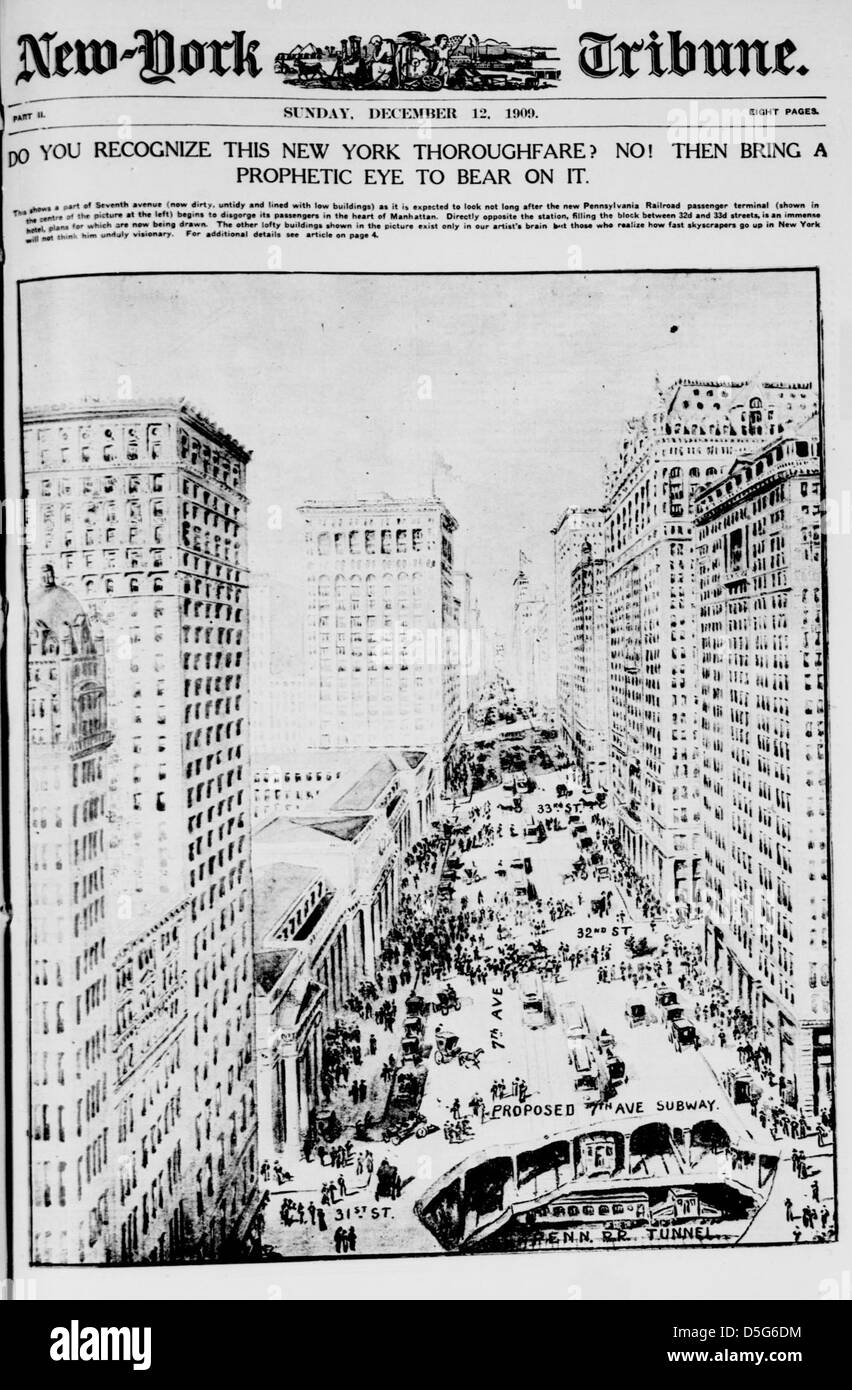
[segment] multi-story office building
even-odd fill
[[[595,556],[591,539],[587,537],[581,548],[580,558],[572,573],[570,611],[571,620],[572,714],[571,735],[572,749],[587,781],[598,788],[607,786],[609,747],[607,608],[606,585],[606,563],[602,553],[602,533],[600,529],[595,535],[598,552]]]
[[[122,1263],[176,1261],[190,1252],[187,1194],[184,1189],[184,1158],[191,1150],[188,1127],[187,1078],[183,1067],[188,1055],[186,1036],[185,939],[188,903],[183,901],[157,919],[142,903],[134,904],[123,944],[120,930],[112,940],[111,992],[114,1220],[110,1244],[111,1257]],[[139,934],[133,922],[153,922]]]
[[[555,614],[556,713],[557,727],[567,747],[573,748],[575,743],[573,644],[573,628],[571,606],[573,572],[580,560],[583,545],[587,539],[592,543],[593,555],[596,559],[603,550],[603,513],[601,509],[585,507],[568,507],[550,533],[554,536]]]
[[[319,747],[415,747],[428,749],[445,772],[451,764],[461,728],[458,645],[453,585],[455,520],[438,498],[397,500],[386,495],[350,504],[308,502],[299,509],[304,518],[307,595],[306,640],[306,706],[314,719],[309,741]]]
[[[272,614],[273,600],[271,583],[266,575],[252,575],[248,594],[250,644],[250,746],[253,765],[263,757],[267,745],[280,721],[280,712],[274,708],[272,689]]]
[[[659,388],[647,414],[628,422],[615,466],[608,471],[606,538],[609,640],[610,775],[617,832],[628,858],[661,897],[694,902],[698,896],[703,860],[698,729],[696,587],[693,550],[693,521],[696,493],[728,467],[741,452],[778,438],[814,409],[814,394],[810,386],[680,380],[667,390]]]
[[[42,582],[30,586],[28,683],[31,912],[31,1142],[32,1258],[35,1263],[105,1262],[109,1255],[110,1205],[114,1157],[110,1141],[110,1022],[108,1002],[110,928],[106,907],[107,756],[112,737],[108,726],[105,665],[102,639],[95,636],[82,604],[69,590],[56,584],[52,566],[44,565]]]
[[[249,455],[241,446],[182,400],[78,405],[24,412],[25,477],[38,512],[29,561],[52,564],[63,581],[73,585],[104,630],[112,746],[108,765],[110,812],[108,912],[119,920],[141,893],[151,920],[138,923],[138,936],[188,898],[184,957],[189,995],[185,1073],[193,1079],[184,1097],[194,1138],[182,1165],[190,1198],[183,1236],[202,1255],[214,1255],[239,1230],[256,1192],[256,1108],[253,1039],[253,975],[248,830],[247,626],[245,580],[245,473]]]
[[[298,749],[305,746],[307,733],[304,703],[304,681],[301,652],[288,660],[276,641],[273,618],[276,611],[288,612],[281,593],[267,576],[252,575],[249,590],[250,698],[251,753],[253,768],[261,767],[267,758],[269,747]]]
[[[802,429],[771,441],[738,460],[700,493],[695,504],[696,550],[700,604],[700,752],[702,771],[706,956],[732,999],[751,1015],[789,1098],[810,1114],[828,1107],[832,1098],[827,860],[826,752],[820,462],[816,419]]]
[[[538,715],[554,709],[556,703],[553,614],[550,598],[544,590],[533,584],[526,557],[522,556],[520,566],[513,582],[513,619],[512,640],[515,689],[518,700],[522,703],[531,705]]]
[[[454,577],[455,592],[459,603],[458,617],[459,637],[458,651],[459,665],[460,702],[462,729],[465,734],[470,731],[472,710],[480,694],[483,676],[483,646],[480,610],[471,575],[466,571],[457,571]]]

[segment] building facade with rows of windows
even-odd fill
[[[245,476],[249,455],[240,445],[182,400],[78,405],[26,410],[24,418],[25,479],[36,520],[27,551],[32,572],[47,561],[104,634],[111,745],[108,757],[107,919],[120,922],[144,896],[146,919],[137,923],[140,938],[180,902],[187,900],[183,953],[188,999],[184,1069],[194,1082],[181,1107],[189,1138],[182,1145],[184,1209],[176,1225],[184,1249],[165,1253],[214,1255],[238,1234],[256,1194],[256,1105],[253,1036],[253,971],[249,850]]]
[[[307,741],[317,747],[415,747],[428,751],[438,769],[447,770],[453,761],[461,730],[459,639],[453,586],[455,520],[438,498],[399,500],[384,496],[347,505],[310,502],[299,508],[305,523],[305,566],[307,594],[305,645],[305,704],[312,724]]]
[[[185,943],[188,902],[179,902],[157,919],[140,900],[129,914],[125,945],[114,937],[112,962],[113,1088],[115,1191],[116,1206],[113,1237],[114,1251],[119,1263],[173,1259],[190,1246],[183,1166],[186,1149],[186,1079],[182,1065],[187,1054],[186,1029],[187,1011]],[[147,920],[153,924],[140,934],[137,923]]]
[[[111,738],[107,720],[105,663],[102,641],[94,635],[84,608],[68,590],[56,584],[52,566],[46,565],[30,592],[28,676],[29,750],[31,1036],[31,1133],[32,1257],[34,1263],[104,1262],[109,1249],[113,1153],[110,1130],[109,924],[106,904],[107,761]]]
[[[593,786],[604,788],[608,783],[609,739],[607,641],[607,610],[606,565],[603,555],[602,530],[594,532],[595,548],[589,536],[582,544],[579,561],[572,571],[570,606],[573,683],[572,748],[586,781]]]
[[[735,383],[720,379],[712,381],[679,380],[667,390],[659,386],[649,411],[628,423],[617,458],[606,479],[606,544],[609,641],[610,775],[616,828],[623,850],[636,870],[662,899],[698,903],[703,861],[698,711],[697,586],[693,540],[695,501],[700,490],[727,469],[742,452],[778,438],[814,411],[814,393],[809,384]]]
[[[552,713],[556,703],[556,679],[554,613],[549,591],[533,582],[526,557],[522,556],[520,568],[513,581],[512,650],[515,688],[519,702],[532,707],[538,715]]]
[[[556,722],[562,738],[568,748],[574,749],[577,741],[576,736],[574,699],[575,691],[575,647],[577,633],[572,611],[572,581],[575,568],[580,563],[584,544],[588,541],[592,545],[592,558],[599,559],[603,553],[604,531],[604,514],[601,509],[588,507],[568,507],[550,533],[554,536],[556,692]]]
[[[752,1017],[789,1098],[809,1115],[829,1108],[832,1100],[827,855],[826,753],[820,463],[817,423],[814,417],[803,427],[742,458],[701,493],[696,504],[696,550],[699,580],[699,656],[706,958],[732,998]]]

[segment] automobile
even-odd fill
[[[450,984],[446,984],[437,991],[433,1007],[435,1011],[446,1017],[450,1011],[457,1011],[461,1009],[461,1003],[454,987]]]
[[[642,1026],[650,1022],[651,1017],[644,1001],[637,999],[632,999],[628,1001],[625,1010],[625,1017],[630,1027]]]
[[[655,1001],[658,1006],[667,1008],[677,1004],[678,1000],[676,992],[666,985],[661,984],[656,986],[655,995]]]
[[[416,1065],[422,1061],[424,1055],[423,1038],[413,1034],[409,1034],[401,1039],[400,1047],[403,1063]]]
[[[610,1082],[614,1085],[622,1084],[627,1082],[626,1065],[623,1059],[609,1049],[604,1053],[604,1062],[607,1068]]]
[[[589,1036],[589,1025],[587,1016],[582,1005],[574,1001],[570,1001],[562,1006],[560,1013],[562,1028],[566,1037],[570,1039],[583,1039]]]
[[[685,1015],[685,1011],[682,1005],[677,1004],[666,1008],[665,1013],[666,1022],[670,1023],[684,1019]]]
[[[541,978],[536,972],[528,972],[519,977],[519,986],[522,1004],[522,1014],[523,1022],[529,1027],[533,1028],[544,1026],[548,1021],[548,1013],[543,985]]]
[[[437,1132],[439,1126],[429,1123],[422,1114],[418,1113],[403,1121],[394,1122],[383,1130],[383,1140],[397,1146],[413,1135],[421,1139],[432,1133]]]
[[[599,1053],[592,1046],[579,1039],[574,1041],[571,1050],[571,1059],[575,1072],[575,1089],[583,1094],[587,1104],[603,1099],[609,1080]]]
[[[678,1052],[682,1051],[686,1047],[697,1047],[700,1045],[696,1029],[693,1023],[685,1019],[670,1020],[668,1027],[668,1036]]]
[[[524,827],[523,834],[525,840],[532,841],[536,843],[540,843],[546,839],[546,832],[542,822],[534,820]]]

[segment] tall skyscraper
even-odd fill
[[[193,1253],[191,1195],[185,1191],[184,1161],[191,1155],[190,1088],[183,1064],[190,1058],[186,1038],[187,1002],[185,948],[188,902],[179,902],[166,912],[148,911],[140,900],[110,939],[112,955],[111,1021],[113,1048],[111,1063],[113,1209],[108,1258],[120,1263],[177,1261]]]
[[[458,646],[453,584],[455,519],[438,498],[397,500],[386,495],[349,504],[308,502],[299,509],[304,518],[307,597],[306,639],[306,708],[314,723],[309,740],[319,747],[414,747],[427,749],[444,772],[451,763],[461,728]]]
[[[454,589],[459,602],[459,677],[462,730],[465,734],[470,731],[471,711],[481,689],[483,654],[481,624],[478,601],[475,594],[471,575],[467,571],[459,570],[454,577]]]
[[[521,553],[518,571],[513,582],[513,621],[512,640],[515,687],[518,699],[523,703],[532,705],[538,715],[554,708],[556,703],[556,670],[554,648],[554,615],[550,598],[544,589],[533,582],[530,561]]]
[[[556,683],[557,725],[567,747],[579,757],[585,744],[578,732],[578,719],[582,719],[584,731],[594,718],[593,708],[586,700],[587,689],[601,690],[606,700],[607,678],[607,650],[584,653],[581,660],[590,667],[588,673],[577,671],[578,647],[594,637],[601,614],[606,615],[606,596],[605,573],[602,577],[594,570],[590,571],[582,585],[574,586],[574,572],[583,559],[586,543],[591,546],[589,560],[596,565],[604,556],[604,513],[600,508],[570,507],[565,510],[551,533],[554,537]],[[581,597],[584,605],[592,596],[595,601],[593,611],[596,618],[582,622],[584,610],[578,601]],[[604,704],[597,722],[604,733],[608,752],[608,710]],[[577,686],[582,679],[584,691],[582,702],[578,697]],[[595,779],[603,784],[606,780],[606,773],[598,773]]]
[[[110,1024],[108,994],[110,928],[106,908],[107,753],[112,739],[107,720],[106,678],[102,639],[95,637],[84,608],[69,590],[56,584],[53,568],[46,564],[30,591],[28,683],[31,910],[30,934],[31,968],[31,1125],[32,1257],[35,1263],[105,1262],[108,1250],[113,1155],[110,1144]]]
[[[811,1114],[829,1106],[833,1092],[830,1038],[826,767],[820,456],[817,425],[814,417],[803,428],[739,459],[697,497],[695,518],[700,607],[700,752],[702,768],[706,957],[731,998],[751,1015],[789,1099]]]
[[[696,495],[745,449],[776,439],[814,410],[814,394],[809,384],[793,385],[735,383],[720,381],[679,381],[666,391],[659,387],[648,413],[628,423],[615,466],[607,472],[607,546],[612,808],[619,837],[628,858],[661,897],[691,902],[697,899],[703,860],[701,816],[697,673],[697,594],[693,550],[693,521]]]
[[[189,1198],[184,1239],[204,1255],[219,1251],[238,1230],[256,1189],[256,1109],[253,1034],[253,974],[248,829],[247,624],[245,582],[245,476],[249,455],[240,445],[183,401],[90,403],[24,412],[25,478],[38,510],[30,564],[51,563],[63,581],[73,585],[104,631],[110,727],[115,734],[108,765],[110,812],[108,922],[123,920],[144,899],[145,919],[137,923],[139,937],[187,899],[183,961],[189,993],[186,1070],[194,1081],[185,1099],[193,1137],[182,1169]]]
[[[606,564],[603,554],[602,533],[600,529],[595,533],[597,555],[589,537],[583,542],[579,560],[571,575],[571,634],[573,683],[572,726],[573,750],[586,778],[595,786],[606,787],[608,779],[609,741]]]
[[[262,761],[280,723],[282,713],[275,709],[272,694],[272,612],[273,602],[272,587],[268,576],[253,574],[248,593],[250,630],[250,744],[253,763]]]

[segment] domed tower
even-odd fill
[[[28,664],[31,926],[31,1090],[33,1262],[96,1262],[105,1259],[110,1185],[107,1148],[109,1024],[107,1001],[108,958],[105,901],[106,752],[113,738],[107,726],[103,640],[94,637],[85,609],[71,592],[56,584],[52,566],[44,565],[41,584],[30,599]]]

